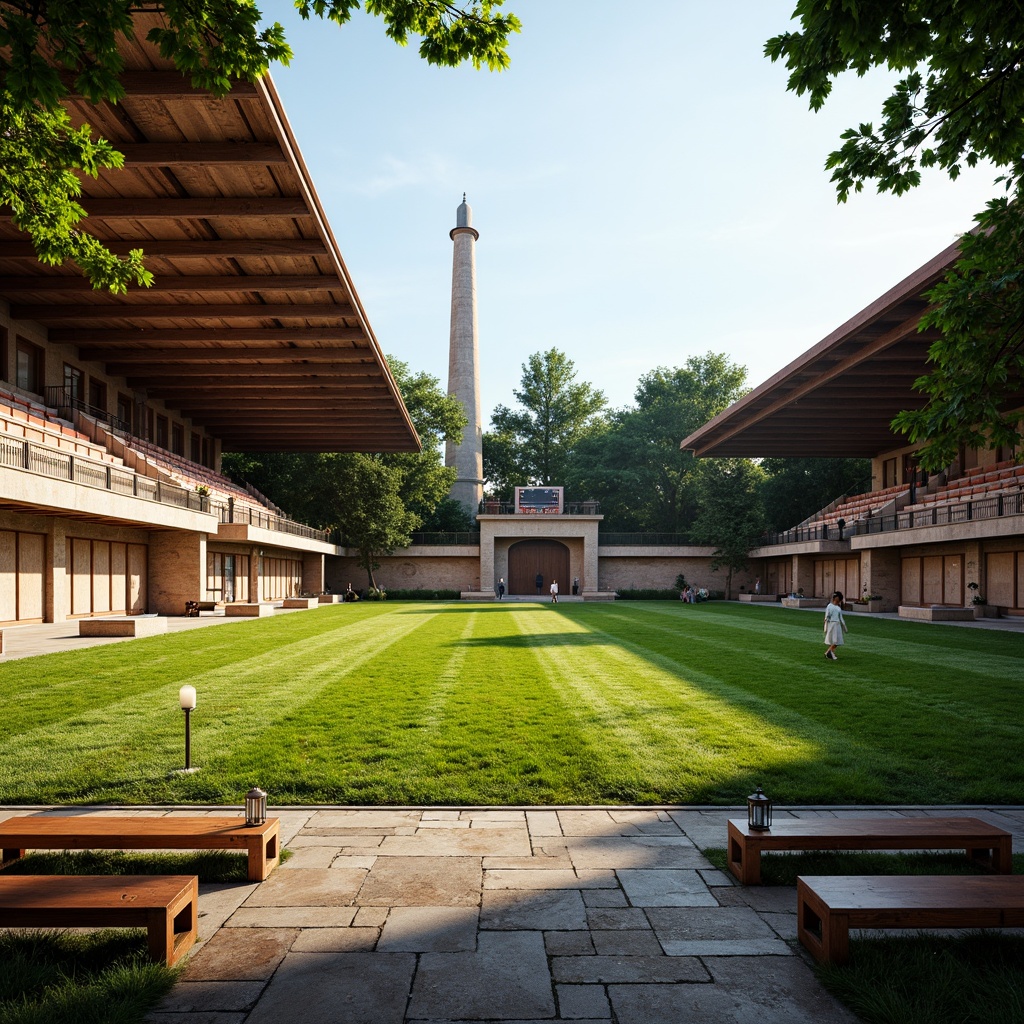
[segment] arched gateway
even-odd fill
[[[508,552],[509,595],[536,595],[536,577],[539,572],[543,577],[542,596],[547,596],[552,579],[558,580],[561,594],[569,593],[571,589],[570,566],[570,552],[566,545],[554,540],[524,540],[511,545]]]

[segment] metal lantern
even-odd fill
[[[245,802],[245,810],[246,826],[257,826],[265,824],[267,807],[267,794],[258,787],[254,786],[246,795]]]
[[[751,830],[762,831],[770,830],[772,814],[772,801],[765,796],[760,786],[758,786],[755,793],[747,797],[748,813],[748,826]]]

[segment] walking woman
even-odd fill
[[[838,661],[835,651],[836,647],[844,644],[844,633],[848,630],[842,612],[843,596],[842,592],[837,591],[833,593],[831,601],[825,610],[824,621],[824,642],[828,645],[825,655],[826,660]]]

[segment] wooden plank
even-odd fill
[[[175,293],[187,294],[210,292],[224,293],[281,291],[294,292],[329,291],[347,292],[346,286],[335,277],[328,275],[224,275],[189,275],[185,276],[163,275],[157,277],[150,288],[129,292],[121,302],[129,306],[133,300],[144,301],[149,295]],[[27,292],[82,294],[96,294],[91,284],[85,277],[57,276],[42,274],[38,276],[20,275],[0,276],[0,294]]]
[[[79,927],[141,927],[147,929],[150,955],[156,961],[172,966],[194,945],[197,937],[198,901],[198,880],[196,876],[180,875],[158,876],[0,876],[0,927],[33,927],[56,928]]]
[[[179,142],[115,143],[115,148],[124,155],[124,168],[153,167],[172,167],[183,166],[191,168],[206,164],[256,164],[271,165],[288,163],[288,158],[277,142],[217,142]]]
[[[953,928],[996,928],[1024,926],[1024,875],[994,876],[800,876],[797,886],[797,921],[799,941],[821,962],[844,963],[849,957],[848,929]]]
[[[174,345],[190,343],[212,343],[223,340],[233,343],[258,342],[279,342],[283,344],[307,342],[347,342],[337,354],[340,361],[377,363],[369,346],[348,344],[353,341],[368,341],[361,329],[337,326],[300,329],[210,325],[203,328],[177,328],[140,330],[136,329],[53,328],[48,332],[50,341],[82,345],[98,343],[105,345],[144,346],[148,344]]]
[[[0,843],[4,861],[22,856],[27,849],[246,849],[249,855],[251,881],[262,881],[279,859],[279,818],[269,818],[264,825],[248,827],[241,818],[168,816],[154,817],[132,817],[75,815],[56,817],[35,815],[13,817],[0,822]],[[252,877],[253,864],[262,864],[261,877]]]
[[[151,319],[197,319],[213,318],[226,320],[233,319],[301,319],[318,318],[327,319],[350,318],[355,314],[349,302],[324,302],[317,303],[175,303],[171,304],[147,303],[115,304],[111,303],[81,304],[12,305],[10,314],[13,319],[53,322],[63,320],[87,321],[140,318]]]
[[[988,864],[995,873],[1011,872],[1012,835],[1003,829],[975,817],[932,818],[866,818],[794,819],[774,822],[770,831],[751,830],[745,819],[728,819],[727,850],[730,870],[744,884],[758,884],[760,880],[760,856],[763,851],[834,850],[855,850],[964,849],[968,857]]]

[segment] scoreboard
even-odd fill
[[[561,514],[563,506],[563,487],[516,487],[515,492],[515,514]]]

